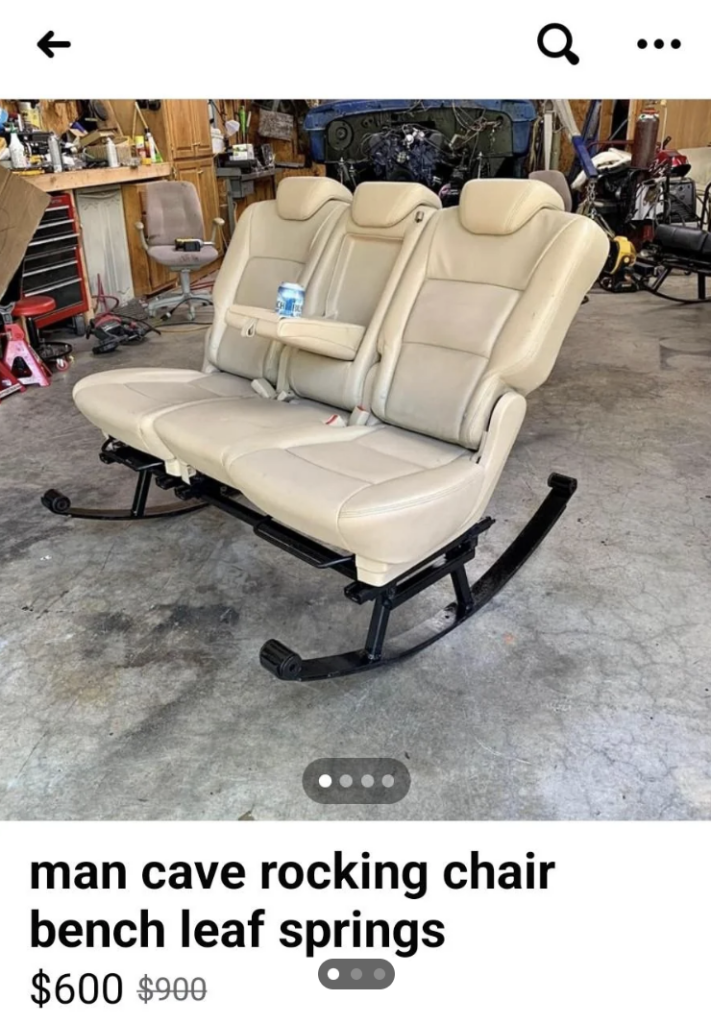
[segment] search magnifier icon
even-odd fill
[[[552,58],[557,58],[564,57],[573,65],[577,65],[580,59],[576,53],[572,50],[573,40],[572,34],[568,28],[562,24],[558,23],[550,23],[542,28],[538,35],[537,41],[540,51],[546,56]],[[553,49],[546,43],[547,37],[550,41],[550,34],[562,34],[563,38],[563,46]],[[557,42],[554,37],[553,43]]]

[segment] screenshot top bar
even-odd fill
[[[706,42],[703,8],[692,21],[680,19],[673,8],[660,8],[641,21],[636,9],[606,2],[596,4],[594,16],[554,4],[533,5],[515,13],[507,6],[430,11],[425,17],[404,5],[364,0],[354,9],[318,0],[299,8],[276,2],[266,20],[262,5],[216,8],[166,18],[166,6],[124,1],[120,18],[111,16],[104,25],[87,14],[84,3],[66,2],[61,8],[42,0],[33,5],[33,18],[13,26],[13,43],[3,54],[4,92],[32,95],[77,95],[90,88],[92,93],[119,97],[137,91],[165,96],[217,94],[267,95],[322,95],[326,85],[333,96],[456,95],[662,95],[675,98],[703,95]]]

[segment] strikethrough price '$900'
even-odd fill
[[[139,983],[138,998],[147,1004],[154,998],[158,1001],[164,1001],[171,997],[180,1002],[190,999],[199,1002],[205,999],[207,992],[206,981],[201,978],[195,978],[189,981],[185,978],[180,977],[173,980],[163,977],[157,978],[155,981],[145,974]]]

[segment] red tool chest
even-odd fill
[[[57,307],[54,311],[36,320],[37,325],[42,328],[67,318],[85,313],[91,307],[86,286],[78,219],[72,195],[68,193],[59,193],[52,197],[25,255],[22,276],[22,297],[45,295],[54,298]]]

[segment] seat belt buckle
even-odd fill
[[[267,399],[275,399],[277,396],[276,390],[270,382],[264,378],[259,378],[251,380],[251,388],[261,397]]]
[[[324,421],[325,425],[336,427],[346,427],[346,422],[343,417],[338,414],[334,414],[328,418]]]
[[[350,426],[357,426],[366,425],[370,418],[370,411],[361,405],[357,405],[352,411],[349,417],[348,424]]]

